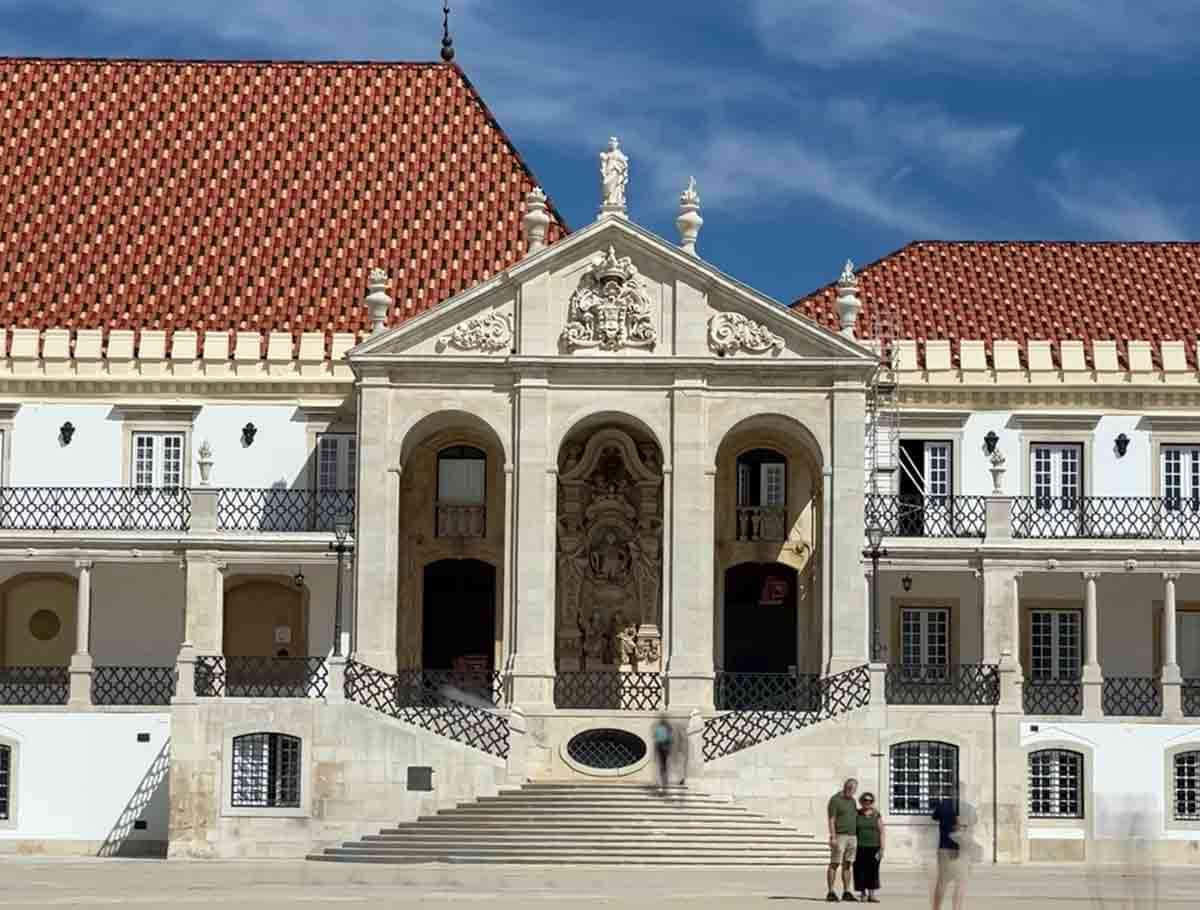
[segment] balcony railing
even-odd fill
[[[986,529],[986,496],[927,496],[900,494],[869,494],[866,498],[865,521],[867,526],[876,524],[884,529],[885,535],[904,537],[950,538],[984,538]]]
[[[355,505],[355,492],[351,490],[318,491],[299,489],[224,488],[219,491],[217,507],[217,526],[219,530],[275,532],[306,532],[333,531],[336,518],[344,514],[353,517]]]
[[[165,706],[170,704],[175,691],[176,675],[175,667],[139,666],[96,666],[93,671],[91,683],[92,702],[96,705]]]
[[[1024,714],[1029,715],[1060,715],[1065,716],[1080,715],[1082,711],[1082,682],[1077,678],[1067,678],[1036,680],[1027,678],[1023,685],[1023,694]]]
[[[0,530],[42,530],[187,531],[191,512],[190,491],[184,488],[141,489],[130,487],[15,487],[0,487]]]
[[[736,510],[738,541],[758,541],[777,542],[786,540],[788,531],[787,510],[785,506],[763,507],[739,506]]]
[[[1184,678],[1181,690],[1182,709],[1185,716],[1200,716],[1200,678]]]
[[[820,703],[820,676],[815,674],[773,673],[744,673],[723,671],[717,673],[715,679],[715,703],[717,710],[745,711],[750,710],[773,711],[815,711]]]
[[[41,706],[66,704],[69,696],[69,669],[65,666],[0,666],[0,705]]]
[[[1158,680],[1151,677],[1105,677],[1103,681],[1102,698],[1103,713],[1108,716],[1141,717],[1161,717],[1163,704],[1161,687]]]
[[[401,669],[396,675],[396,702],[401,707],[433,707],[450,703],[465,703],[478,702],[480,707],[503,705],[503,675],[497,671],[457,671],[447,670]]]
[[[992,664],[932,665],[902,664],[888,666],[886,674],[885,697],[888,704],[903,705],[998,705],[1000,692],[998,667]]]
[[[201,656],[196,658],[195,673],[195,694],[199,697],[305,698],[325,696],[328,684],[328,671],[325,659],[321,657],[280,658],[231,656]]]
[[[470,505],[446,503],[436,503],[436,536],[440,538],[482,538],[486,536],[486,506],[479,504]]]
[[[625,711],[655,711],[663,708],[663,678],[659,672],[623,672],[615,671],[565,671],[556,673],[554,690],[555,705],[559,708],[620,710]]]
[[[1156,497],[1091,496],[1087,497],[1047,497],[1025,496],[1014,499],[1012,510],[1012,533],[1017,538],[1074,538],[1093,539],[1200,540],[1200,500]]]

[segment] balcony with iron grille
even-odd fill
[[[929,496],[898,494],[871,494],[866,497],[865,526],[880,526],[888,537],[982,539],[986,535],[987,496]]]
[[[1083,714],[1083,687],[1080,677],[1064,677],[1054,678],[1025,678],[1022,689],[1024,714],[1034,716],[1078,716]]]
[[[999,704],[1000,684],[998,668],[995,664],[896,664],[888,666],[885,679],[885,701],[892,705],[937,706],[989,706]]]
[[[1140,540],[1181,541],[1200,540],[1200,500],[1169,497],[1106,496],[1055,497],[1022,496],[1012,499],[1012,535],[1019,539],[1076,539],[1136,541]]]

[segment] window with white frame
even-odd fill
[[[296,737],[279,733],[258,732],[234,737],[232,741],[231,764],[231,805],[236,808],[299,808],[301,797],[301,740]]]
[[[1064,749],[1045,749],[1032,752],[1029,756],[1029,816],[1036,818],[1084,818],[1083,779],[1084,758],[1081,753]]]
[[[138,489],[176,489],[184,486],[184,434],[168,432],[135,432],[132,436],[132,446],[131,485]]]
[[[438,457],[438,502],[443,504],[462,505],[484,505],[486,500],[486,454],[481,450],[468,446],[453,446],[440,451]]]
[[[1079,506],[1083,491],[1082,444],[1041,444],[1030,445],[1030,464],[1031,490],[1038,510],[1076,510]]]
[[[780,453],[767,449],[755,449],[740,455],[737,460],[737,506],[744,507],[780,508],[786,506],[786,459]]]
[[[317,445],[317,493],[324,493],[338,491],[354,491],[356,483],[357,455],[357,440],[355,435],[350,433],[323,433],[318,436]]]
[[[906,608],[901,609],[901,658],[902,668],[909,673],[919,672],[923,675],[930,673],[937,675],[944,673],[949,663],[949,640],[950,616],[948,608]]]
[[[958,799],[958,748],[951,744],[933,741],[912,741],[893,745],[890,750],[890,810],[895,815],[929,815],[938,803],[946,799]]]
[[[1200,510],[1200,446],[1180,445],[1163,445],[1160,450],[1160,460],[1161,492],[1166,508],[1172,510],[1186,509],[1194,512]]]
[[[1033,610],[1030,615],[1030,678],[1034,681],[1079,680],[1082,655],[1082,618],[1079,610]]]
[[[950,441],[940,440],[936,441],[905,439],[900,441],[899,452],[900,475],[898,492],[903,496],[917,496],[936,501],[945,499],[953,495],[953,446]]]
[[[12,776],[12,749],[9,745],[0,744],[0,821],[9,821],[11,810]]]
[[[1189,683],[1193,680],[1200,679],[1200,612],[1189,610],[1180,610],[1176,617],[1177,641],[1177,659],[1182,675]]]
[[[1200,750],[1175,753],[1173,760],[1173,818],[1177,821],[1200,821]]]

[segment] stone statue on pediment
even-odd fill
[[[600,154],[600,165],[602,184],[602,211],[623,211],[626,205],[626,193],[629,176],[629,159],[620,148],[620,143],[618,137],[611,137],[606,151]]]

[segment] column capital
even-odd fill
[[[1091,570],[1080,572],[1082,578],[1085,582],[1092,581],[1096,581],[1101,576],[1102,572]]]
[[[1181,573],[1177,571],[1165,571],[1161,573],[1164,582],[1178,582]]]
[[[90,559],[76,559],[74,562],[75,568],[84,571],[91,570],[94,566],[94,560]]]

